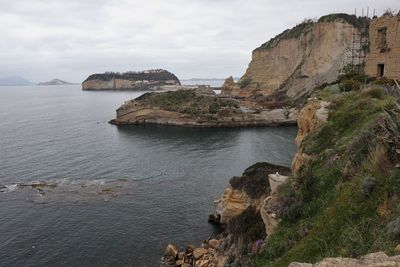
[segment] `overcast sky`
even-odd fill
[[[251,58],[251,51],[272,37],[306,18],[316,18],[325,14],[339,12],[354,13],[354,9],[370,8],[370,14],[375,7],[379,15],[387,8],[395,9],[399,7],[398,0],[338,0],[332,1],[310,0],[154,0],[106,0],[0,0],[0,77],[10,75],[20,75],[35,82],[58,78],[74,82],[80,82],[90,74],[99,72],[112,71],[142,70],[152,68],[164,68],[173,72],[180,78],[242,76]]]

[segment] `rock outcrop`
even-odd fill
[[[292,170],[295,175],[304,162],[310,158],[310,156],[304,153],[301,144],[304,138],[313,131],[321,127],[327,120],[329,111],[328,107],[330,103],[328,102],[322,101],[315,99],[310,99],[307,103],[301,110],[299,114],[298,121],[298,133],[295,139],[295,142],[298,148],[298,149],[292,163]]]
[[[400,254],[392,257],[387,256],[384,252],[377,252],[375,253],[371,253],[364,256],[359,259],[338,257],[336,258],[327,258],[315,264],[304,263],[300,263],[294,262],[289,265],[289,267],[390,267],[400,267]]]
[[[157,90],[170,87],[176,87],[181,85],[179,79],[173,74],[165,70],[158,69],[156,70],[148,70],[140,72],[132,72],[120,73],[108,72],[101,74],[94,74],[89,76],[82,84],[82,89],[85,90]]]
[[[271,104],[284,106],[294,102],[306,95],[315,87],[325,83],[329,83],[336,80],[341,69],[349,63],[353,33],[358,30],[357,25],[358,19],[354,16],[343,14],[333,14],[320,18],[317,22],[309,21],[304,22],[289,30],[285,31],[253,51],[251,61],[246,72],[236,84],[232,79],[227,79],[223,87],[223,94],[238,97],[256,97]]]
[[[109,122],[117,125],[136,124],[157,124],[196,127],[231,127],[281,125],[292,125],[296,123],[298,111],[294,108],[290,109],[266,109],[256,110],[243,105],[239,100],[218,96],[210,89],[202,89],[193,90],[181,90],[162,93],[147,93],[133,100],[128,101],[117,109],[117,118]]]
[[[256,163],[245,170],[241,177],[235,177],[230,180],[230,185],[224,192],[219,199],[214,201],[214,217],[219,218],[219,223],[226,224],[233,218],[241,214],[246,209],[251,206],[259,210],[264,199],[270,194],[271,190],[269,174],[281,173],[286,175],[290,174],[290,169],[286,167],[281,166],[268,163]]]

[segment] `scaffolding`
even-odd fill
[[[352,44],[350,56],[351,57],[350,61],[351,71],[357,73],[362,74],[364,71],[365,61],[369,48],[369,24],[370,20],[369,15],[369,7],[365,15],[363,8],[362,11],[361,17],[357,17],[357,8],[354,14],[359,24],[357,26],[359,27],[354,27],[352,37]],[[375,9],[374,12],[375,14]]]

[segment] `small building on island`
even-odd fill
[[[371,21],[369,29],[369,36],[370,42],[369,49],[370,51],[367,55],[365,65],[365,74],[372,77],[382,78],[383,77],[391,79],[400,79],[400,14],[394,15],[390,13],[387,13],[382,16]]]

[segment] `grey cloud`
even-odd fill
[[[93,72],[136,70],[151,68],[168,68],[182,78],[199,77],[226,77],[230,75],[239,76],[244,72],[250,59],[252,50],[272,37],[306,18],[314,18],[328,13],[341,12],[352,13],[354,9],[370,6],[371,12],[375,7],[378,13],[389,7],[396,8],[397,0],[374,1],[350,0],[327,1],[305,0],[301,1],[291,0],[284,1],[256,0],[249,1],[241,0],[158,0],[136,1],[120,0],[116,1],[43,0],[9,1],[0,0],[0,20],[2,41],[0,43],[0,76],[20,74],[36,82],[56,77],[72,81],[80,81]]]

